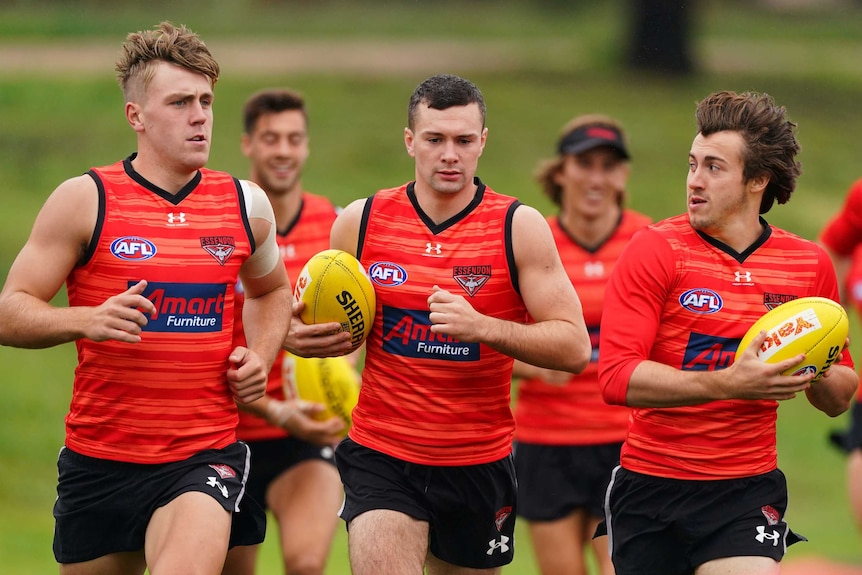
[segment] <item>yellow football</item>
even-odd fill
[[[376,296],[373,286],[365,269],[355,257],[341,250],[330,249],[322,251],[309,259],[295,281],[294,298],[306,304],[300,315],[302,321],[307,324],[337,322],[341,324],[341,330],[350,332],[353,349],[359,347],[367,337],[372,327],[376,308]]]
[[[757,353],[758,357],[769,363],[776,363],[793,357],[801,353],[806,355],[804,361],[783,372],[786,376],[807,373],[816,373],[815,381],[819,379],[826,370],[838,357],[842,350],[849,331],[849,321],[843,306],[827,298],[817,297],[805,297],[786,302],[767,312],[751,326],[741,341],[736,352],[737,356],[745,350],[761,330],[766,332],[767,336]]]
[[[344,432],[345,436],[352,423],[352,412],[358,401],[359,387],[359,376],[345,357],[313,358],[304,358],[286,352],[283,367],[283,382],[286,398],[297,397],[304,400],[324,405],[326,409],[313,415],[314,419],[325,420],[337,415],[345,422]]]

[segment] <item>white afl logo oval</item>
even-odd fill
[[[152,258],[157,252],[156,246],[150,241],[146,239],[134,236],[128,236],[114,240],[110,247],[111,253],[116,257],[120,259],[134,261],[146,260]]]
[[[372,281],[380,286],[393,287],[401,285],[407,281],[407,273],[404,268],[396,264],[389,262],[376,262],[370,267],[369,274]]]

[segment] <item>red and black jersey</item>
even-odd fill
[[[527,312],[518,290],[511,235],[511,219],[520,202],[494,192],[476,179],[478,189],[473,202],[460,213],[443,223],[435,224],[420,209],[411,184],[379,192],[367,200],[360,230],[358,256],[375,285],[377,305],[373,328],[366,344],[366,355],[359,401],[354,411],[350,438],[362,445],[410,462],[433,465],[470,465],[496,461],[510,454],[514,425],[510,404],[512,359],[483,344],[465,342],[432,333],[427,300],[435,285],[466,298],[477,311],[488,316],[524,323]]]
[[[548,219],[560,255],[569,277],[578,293],[592,346],[592,356],[589,364],[581,374],[572,376],[566,384],[550,384],[538,379],[519,382],[515,411],[517,440],[528,443],[552,445],[591,445],[622,442],[624,438],[629,418],[629,408],[608,404],[603,400],[598,382],[599,335],[606,284],[620,254],[634,233],[652,221],[648,216],[629,210],[624,210],[614,231],[600,246],[591,249],[581,245],[564,229],[556,216]]]
[[[291,281],[295,281],[307,261],[318,252],[329,248],[331,227],[337,215],[337,209],[327,198],[303,192],[301,208],[295,219],[284,230],[278,230],[277,241],[286,270]],[[266,420],[245,411],[240,411],[237,435],[240,440],[253,441],[285,437],[289,433],[282,428],[270,425]],[[285,353],[282,349],[278,354],[268,377],[267,394],[276,399],[285,400],[283,369]],[[241,283],[237,284],[237,301],[235,323],[235,345],[245,345],[242,320],[242,304],[244,300]]]
[[[608,283],[602,320],[599,378],[606,400],[624,405],[630,376],[639,362],[650,360],[682,370],[720,370],[732,364],[738,344],[750,326],[767,311],[788,300],[812,295],[838,300],[835,273],[828,255],[817,244],[762,222],[764,228],[761,237],[741,255],[724,244],[691,228],[686,214],[660,222],[637,233],[623,253]],[[777,401],[727,400],[686,407],[652,409],[639,407],[632,410],[632,422],[621,453],[622,466],[637,473],[681,479],[737,478],[768,472],[777,467],[776,438]],[[849,353],[844,353],[843,365],[853,366]]]
[[[202,450],[223,448],[236,440],[237,409],[226,379],[233,332],[234,286],[240,267],[253,250],[253,241],[239,182],[226,173],[203,169],[176,195],[169,194],[138,175],[129,159],[111,166],[93,169],[88,173],[97,183],[99,198],[98,221],[85,262],[76,267],[66,279],[70,306],[97,306],[143,279],[149,283],[144,293],[156,306],[138,344],[82,339],[77,341],[78,359],[70,411],[66,419],[66,445],[77,452],[93,457],[139,463],[158,463],[181,460]]]

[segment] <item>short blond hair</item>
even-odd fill
[[[210,80],[210,85],[214,86],[219,76],[219,65],[199,36],[184,25],[177,27],[165,20],[151,30],[130,33],[123,44],[121,54],[116,64],[117,79],[127,102],[141,97],[148,87],[153,75],[153,64],[159,61],[167,62],[207,76]]]

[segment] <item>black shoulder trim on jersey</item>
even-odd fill
[[[376,194],[366,198],[360,223],[356,249],[356,256],[357,260],[361,259],[363,249],[365,240],[368,221],[369,221],[372,204]]]
[[[508,263],[512,285],[516,293],[520,294],[519,280],[518,271],[515,260],[512,237],[512,227],[515,210],[521,205],[521,201],[515,200],[510,205],[506,213],[504,233],[506,258]]]
[[[89,244],[77,263],[79,267],[86,265],[92,258],[94,254],[104,226],[104,222],[106,214],[106,192],[101,178],[95,170],[91,169],[87,173],[94,181],[97,187],[98,199],[98,209],[97,218]]]
[[[241,184],[238,178],[231,176],[237,192],[238,204],[241,220],[246,231],[248,239],[250,243],[250,253],[254,253],[256,250],[256,243],[248,216],[248,212],[245,200],[245,194],[243,193]],[[200,176],[200,172],[198,172],[198,176]]]

